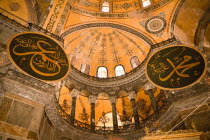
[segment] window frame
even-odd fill
[[[145,7],[143,5],[143,0],[141,0],[141,3],[142,9],[145,9],[153,5],[153,0],[150,0],[150,2],[151,4]]]
[[[101,0],[100,7],[100,12],[105,13],[112,13],[112,2],[109,0],[103,0],[102,2]],[[104,2],[108,2],[109,4],[109,12],[103,12],[102,10],[103,4]]]
[[[116,69],[116,67],[121,66],[122,66],[123,70],[124,70],[124,74],[123,75],[119,75],[122,76],[126,74],[126,72],[124,66],[121,64],[117,65],[116,65],[114,69],[115,75],[117,77],[118,77],[120,76],[117,76]]]
[[[97,69],[96,73],[96,77],[101,78],[108,78],[108,71],[107,67],[103,66],[99,66]],[[98,71],[100,67],[102,67],[106,68],[107,74],[107,76],[105,77],[99,77],[98,75]]]
[[[141,63],[138,57],[139,56],[133,56],[132,58],[131,56],[130,62],[132,69],[134,69],[138,67]],[[138,66],[134,68],[132,64],[132,59],[134,59],[136,57],[139,63],[139,65]]]

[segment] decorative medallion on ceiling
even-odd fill
[[[10,10],[13,11],[18,11],[20,8],[20,4],[16,2],[12,2],[9,6]]]
[[[155,34],[160,37],[162,36],[162,32],[166,27],[167,24],[165,18],[165,14],[166,13],[162,12],[157,16],[154,16],[146,20],[141,21],[140,23],[145,29],[148,33]]]
[[[146,68],[146,74],[149,80],[150,81],[155,85],[163,89],[172,90],[181,89],[190,86],[194,84],[198,81],[204,76],[206,69],[206,63],[205,58],[201,53],[201,52],[191,47],[186,46],[182,45],[175,45],[177,46],[172,46],[164,48],[158,51],[150,57],[147,63]]]
[[[8,47],[8,52],[11,59],[15,66],[31,76],[41,80],[50,81],[54,81],[63,79],[68,73],[69,71],[69,62],[67,57],[64,51],[60,45],[57,42],[45,35],[33,32],[26,32],[28,33],[23,33],[15,35],[11,40]]]
[[[165,29],[166,25],[166,21],[163,17],[159,16],[155,16],[149,19],[145,22],[145,28],[147,32],[154,34],[156,34],[161,32]]]

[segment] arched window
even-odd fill
[[[120,76],[125,74],[125,70],[124,70],[123,66],[119,65],[115,67],[115,72],[116,76]]]
[[[82,64],[81,67],[81,72],[86,73],[84,74],[89,74],[90,68],[91,67],[87,64]]]
[[[102,11],[103,12],[109,12],[110,10],[110,6],[109,2],[106,1],[102,3],[102,9],[101,7]]]
[[[107,73],[107,68],[105,67],[99,67],[97,71],[97,77],[102,78],[107,78],[108,72]]]
[[[139,60],[137,56],[135,56],[131,58],[131,65],[133,69],[137,67],[139,64],[140,66],[140,64]]]
[[[147,7],[147,6],[151,5],[151,1],[149,0],[142,0],[143,6],[143,7]]]

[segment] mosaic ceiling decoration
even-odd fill
[[[18,11],[20,8],[20,4],[16,2],[12,2],[9,6],[10,10],[13,11]]]
[[[146,21],[145,26],[146,31],[153,34],[156,34],[161,32],[165,29],[166,25],[166,21],[163,17],[159,16],[155,16],[151,18]]]
[[[206,63],[205,58],[201,53],[201,52],[191,47],[186,46],[182,45],[176,45],[174,46],[166,47],[158,51],[151,56],[148,61],[146,65],[146,74],[149,80],[155,85],[163,89],[172,90],[180,89],[191,86],[201,79],[204,75],[206,70]]]
[[[129,70],[131,70],[130,60],[133,56],[137,56],[141,62],[145,59],[148,53],[150,48],[148,44],[146,44],[143,40],[132,34],[127,33],[120,30],[109,28],[92,28],[90,29],[80,30],[69,35],[67,40],[70,40],[66,43],[65,47],[67,52],[71,56],[75,56],[76,58],[76,63],[74,63],[75,67],[80,70],[80,66],[83,64],[87,64],[92,68],[93,64],[96,68],[99,66],[113,65],[114,68],[117,64],[121,64],[126,67],[128,67],[125,65],[129,65],[128,71]]]
[[[155,34],[156,36],[161,37],[163,32],[166,27],[167,23],[165,17],[166,17],[165,12],[162,12],[160,13],[156,16],[154,16],[146,20],[141,21],[140,24],[144,27],[147,32],[151,34]]]

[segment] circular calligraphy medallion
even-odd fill
[[[38,79],[46,81],[55,81],[63,79],[68,74],[69,70],[69,62],[68,58],[63,49],[58,43],[51,38],[45,35],[39,33],[31,32],[27,32],[19,34],[18,34],[11,39],[8,46],[8,53],[12,61],[15,65],[15,66],[23,71],[29,75]]]
[[[166,21],[163,17],[159,16],[155,16],[149,19],[145,22],[145,30],[150,33],[155,34],[159,33],[165,29],[166,25]]]
[[[204,75],[206,70],[206,61],[204,57],[201,52],[191,47],[186,46],[182,45],[177,45],[175,46],[171,46],[160,49],[149,58],[146,64],[146,74],[149,81],[158,87],[162,88],[163,89],[172,90],[181,89],[186,87],[191,86],[201,79]]]

